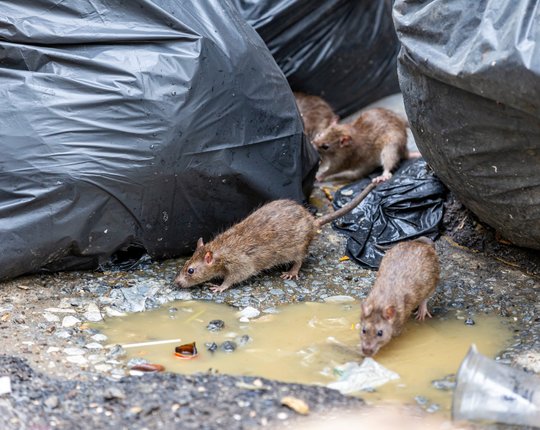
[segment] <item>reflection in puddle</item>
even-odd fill
[[[168,371],[183,373],[204,372],[210,370],[237,375],[261,376],[282,381],[325,385],[336,380],[333,367],[352,361],[361,361],[358,351],[358,337],[359,303],[306,303],[287,305],[280,308],[278,314],[266,314],[247,322],[240,322],[235,314],[237,310],[228,306],[204,301],[179,301],[157,310],[108,320],[95,326],[105,333],[113,344],[128,344],[176,338],[177,342],[127,348],[129,358],[138,357],[164,365]],[[392,381],[370,393],[362,392],[361,396],[368,401],[391,401],[424,403],[426,407],[434,403],[449,411],[452,392],[435,389],[431,382],[456,372],[471,343],[475,343],[482,354],[492,357],[505,347],[512,335],[497,316],[475,315],[475,325],[467,325],[453,312],[442,317],[438,316],[422,324],[411,319],[401,336],[382,349],[375,358],[377,362],[400,375],[400,379]],[[198,357],[191,360],[178,359],[174,354],[176,345],[197,342]],[[220,331],[209,331],[207,327],[211,320],[223,320],[225,324]],[[212,345],[215,351],[211,353],[204,344]]]

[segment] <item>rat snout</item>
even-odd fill
[[[173,281],[173,285],[180,288],[184,288],[187,286],[185,282],[185,281],[181,275],[177,275]]]
[[[374,348],[366,347],[363,346],[362,349],[362,355],[365,357],[370,357],[374,355],[376,351]]]

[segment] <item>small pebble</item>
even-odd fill
[[[98,342],[103,342],[107,340],[109,338],[105,335],[100,333],[97,333],[90,337],[95,341]]]
[[[224,321],[222,320],[217,319],[209,322],[206,328],[210,331],[213,332],[219,331],[223,329],[225,325]]]
[[[45,312],[43,315],[45,319],[49,322],[59,322],[60,320],[60,318],[58,316],[51,313]]]
[[[47,398],[44,403],[48,408],[53,409],[57,408],[59,405],[59,401],[58,397],[53,395]]]
[[[426,412],[430,413],[434,413],[440,410],[440,405],[436,404],[437,403],[432,403],[426,410]]]
[[[245,334],[240,337],[236,339],[235,339],[239,346],[243,346],[247,344],[252,341],[252,339],[249,335]]]
[[[475,325],[475,321],[470,317],[466,319],[464,323],[466,324],[464,325]]]
[[[88,361],[84,356],[80,355],[72,355],[74,356],[70,356],[66,357],[66,360],[69,362],[80,365],[85,365],[89,362]]]
[[[103,345],[100,345],[102,344],[96,342],[92,342],[84,346],[85,348],[90,349],[103,349]]]
[[[214,352],[216,351],[218,347],[217,343],[213,342],[209,342],[205,343],[205,345],[206,349],[210,352]]]
[[[70,355],[68,356],[84,355],[86,351],[81,348],[75,347],[69,347],[64,349],[65,354]]]
[[[65,317],[64,317],[62,321],[62,327],[69,328],[81,323],[81,322],[82,321],[77,318],[70,315]]]
[[[236,350],[237,346],[237,345],[235,342],[231,341],[226,341],[221,345],[221,349],[225,352],[232,352]]]

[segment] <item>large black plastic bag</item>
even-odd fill
[[[67,269],[95,267],[116,251],[136,246],[145,248],[152,257],[162,258],[190,252],[198,236],[207,237],[244,216],[263,201],[286,197],[301,201],[312,180],[318,157],[303,139],[302,126],[289,85],[259,36],[226,1],[106,0],[63,2],[51,0],[3,0],[0,12],[0,224],[0,279],[44,269]]]
[[[505,237],[517,245],[540,249],[540,2],[525,0],[478,1],[474,2],[434,0],[428,1],[397,0],[395,4],[395,22],[402,45],[399,70],[406,111],[418,147],[437,174],[459,199],[481,219],[496,229]]]
[[[423,159],[404,162],[390,180],[381,184],[371,192],[359,206],[333,224],[335,228],[349,237],[347,244],[347,254],[363,267],[378,268],[387,247],[401,241],[415,239],[422,236],[436,240],[444,212],[443,205],[445,199],[446,189],[429,168]],[[371,182],[371,177],[341,188],[335,195],[334,205],[336,209],[345,205],[352,197],[360,192]]]
[[[338,115],[347,116],[368,104],[385,96],[399,91],[396,69],[396,60],[399,47],[391,16],[391,0],[231,0],[250,24],[255,28],[264,40],[295,91],[300,91],[321,96],[329,102]]]

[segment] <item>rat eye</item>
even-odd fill
[[[362,334],[366,334],[366,329],[364,328],[362,328]]]
[[[325,143],[326,144],[322,144],[321,147],[324,151],[325,150],[329,149],[329,145]]]
[[[195,272],[194,268],[190,267],[189,269],[188,267],[187,273],[191,275],[192,274]]]
[[[382,337],[383,335],[383,330],[378,330],[377,332],[377,336]]]

